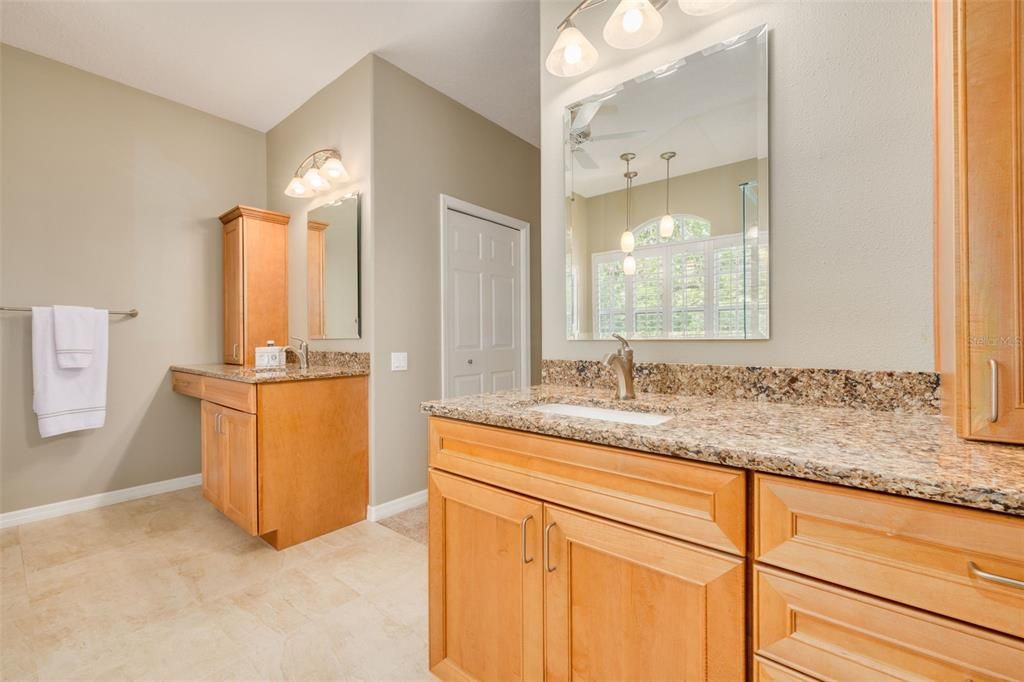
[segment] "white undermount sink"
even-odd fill
[[[594,419],[621,423],[652,426],[661,424],[671,419],[671,416],[640,412],[566,404],[545,404],[529,408],[530,410],[548,414]]]

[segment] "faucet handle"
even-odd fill
[[[295,341],[298,342],[298,345],[300,349],[306,347],[308,347],[308,342],[303,339],[299,337],[290,337],[290,339]]]
[[[619,334],[615,333],[616,334],[612,334],[612,337],[617,340],[621,343],[621,350],[626,351],[631,349],[631,347],[627,340]]]

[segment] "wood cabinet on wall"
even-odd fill
[[[937,213],[937,339],[940,368],[944,375],[944,397],[951,405],[959,436],[974,439],[1024,444],[1024,107],[1022,75],[1022,42],[1024,38],[1024,7],[1019,1],[957,0],[955,7],[954,67],[945,66],[941,52],[936,52],[937,79],[949,70],[955,71],[955,222],[939,207]],[[955,279],[955,295],[946,297],[942,278]],[[948,241],[955,244],[955,255],[941,252]],[[947,357],[941,346],[950,343],[956,351]],[[941,165],[936,190],[941,205]],[[937,155],[943,151],[941,131],[937,138]],[[955,325],[943,325],[943,316],[955,318]],[[955,231],[955,239],[945,239],[946,230]]]
[[[264,345],[269,340],[284,346],[288,339],[288,292],[287,269],[288,215],[244,206],[237,206],[220,216],[223,227],[224,363],[252,366],[255,361],[255,347]]]

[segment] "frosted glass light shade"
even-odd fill
[[[306,186],[301,178],[295,176],[289,183],[284,193],[288,196],[298,198],[307,196],[311,193]]]
[[[724,9],[730,5],[733,4],[734,0],[678,0],[679,8],[686,14],[693,16],[704,16],[712,14]]]
[[[659,11],[654,8],[648,0],[621,0],[606,23],[603,30],[603,36],[606,42],[611,46],[618,49],[631,49],[640,47],[654,40],[662,30],[663,20]]]
[[[630,276],[635,275],[636,271],[636,262],[634,256],[630,254],[626,255],[623,261],[623,271],[625,275]]]
[[[668,214],[662,216],[659,223],[659,235],[663,238],[670,238],[674,234],[675,224],[673,216]]]
[[[340,181],[348,178],[347,172],[340,159],[332,157],[326,160],[320,168],[320,172],[322,176],[326,176],[329,181]]]
[[[620,240],[620,248],[623,253],[630,254],[635,249],[635,239],[634,235],[631,231],[627,230],[622,233]]]
[[[572,26],[567,26],[560,33],[555,43],[545,61],[545,67],[551,74],[561,77],[569,77],[579,75],[591,69],[596,63],[598,59],[598,53],[596,49],[578,29]]]
[[[314,191],[314,192],[326,189],[329,185],[328,181],[322,176],[316,168],[310,168],[303,176],[303,180],[307,187]]]

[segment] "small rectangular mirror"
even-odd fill
[[[769,335],[768,141],[768,30],[761,26],[570,105],[564,115],[566,206],[566,287],[567,333],[569,340],[605,339],[616,333],[632,339],[766,339]]]
[[[310,339],[357,339],[361,334],[360,255],[360,214],[359,195],[355,194],[315,209],[308,214],[307,233],[307,283],[308,333]]]

